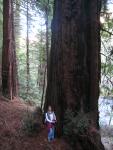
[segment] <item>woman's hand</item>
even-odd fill
[[[58,121],[54,120],[51,122],[55,123]]]

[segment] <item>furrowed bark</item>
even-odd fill
[[[10,99],[10,100],[17,96],[18,96],[18,92],[17,75],[17,71],[16,60],[15,43],[14,30],[13,21],[13,9],[12,0],[6,0],[8,1],[3,1],[3,44],[2,61],[2,92],[3,96],[4,96]]]

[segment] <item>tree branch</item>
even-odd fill
[[[113,33],[108,31],[109,30],[107,30],[103,28],[100,29],[105,32],[106,32],[111,35],[113,35]]]

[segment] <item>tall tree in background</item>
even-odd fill
[[[50,30],[51,22],[53,15],[53,6],[54,0],[37,0],[37,6],[44,14],[45,23],[46,31],[46,36],[45,34],[46,38],[46,51],[47,63],[47,69],[49,65],[48,64],[49,64],[49,60],[50,46],[50,37],[51,31]],[[48,75],[48,68],[47,70],[47,77]]]
[[[46,91],[47,79],[49,67],[49,57],[50,49],[51,33],[51,22],[53,15],[53,2],[54,4],[53,0],[37,0],[37,6],[43,13],[43,14],[45,21],[45,28],[46,26],[45,35],[45,46],[46,58],[45,56],[46,60],[46,63],[44,64],[44,61],[43,64],[45,65],[39,65],[39,73],[42,77],[43,78],[42,82],[43,80],[42,96],[41,101],[41,108],[43,108],[43,107],[45,96]],[[42,67],[42,70],[41,67],[40,66],[43,66]],[[45,66],[45,70],[44,67],[44,66]],[[40,81],[39,78],[38,80]],[[41,72],[43,73],[40,73]]]
[[[46,26],[46,48],[47,62],[47,77],[48,75],[48,70],[49,56],[49,0],[47,0],[47,3],[45,9],[45,14],[46,24],[45,22]]]
[[[20,40],[21,28],[20,21],[21,23],[20,19],[21,15],[20,17],[21,11],[21,3],[20,2],[22,1],[18,0],[13,0],[14,10],[14,24],[15,32],[16,46],[16,51],[18,51],[20,47]]]
[[[29,61],[29,1],[27,0],[27,11],[26,9],[27,15],[26,14],[27,20],[27,30],[26,43],[26,48],[27,52],[26,50],[26,57],[28,58],[26,58],[27,72],[27,87],[26,85],[27,92],[27,96],[29,92],[29,86],[30,74]]]
[[[16,60],[15,47],[15,45],[14,31],[13,20],[13,9],[12,0],[6,0],[8,1],[3,1],[3,45],[2,62],[2,92],[4,96],[10,98],[8,99],[12,99],[15,98],[13,97],[18,95],[17,76]]]
[[[99,129],[98,128],[98,102],[99,92],[100,70],[100,22],[100,0],[93,0],[95,1],[88,0],[84,1],[80,0],[76,1],[77,0],[55,0],[55,4],[54,15],[52,25],[52,44],[50,56],[50,61],[48,81],[46,96],[45,107],[45,111],[48,105],[52,105],[56,112],[58,120],[57,126],[59,130],[60,128],[59,134],[61,134],[63,125],[64,118],[64,114],[67,109],[71,109],[76,115],[80,112],[89,113],[92,120],[93,120],[95,128]],[[104,149],[100,145],[100,149]],[[82,147],[81,149],[86,149]]]

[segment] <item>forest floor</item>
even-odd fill
[[[71,149],[67,143],[62,139],[56,139],[52,142],[48,142],[47,139],[47,131],[45,127],[43,125],[43,129],[38,133],[34,136],[32,136],[32,137],[25,134],[22,129],[22,122],[24,118],[26,113],[29,111],[29,112],[33,112],[35,108],[34,106],[31,106],[17,99],[16,99],[12,101],[6,101],[2,98],[0,98],[0,150],[71,150]],[[103,132],[102,130],[102,141],[106,149],[107,150],[113,150],[113,138],[111,138],[107,136],[105,136],[104,131],[107,131],[105,128]]]
[[[9,102],[2,100],[2,98],[0,98],[0,150],[70,150],[70,149],[66,142],[62,139],[56,139],[52,142],[48,143],[47,138],[47,132],[44,126],[43,130],[40,133],[34,136],[30,137],[25,134],[21,131],[23,117],[25,113],[29,110],[29,111],[33,111],[35,107],[31,106],[30,106],[18,100],[11,101]]]

